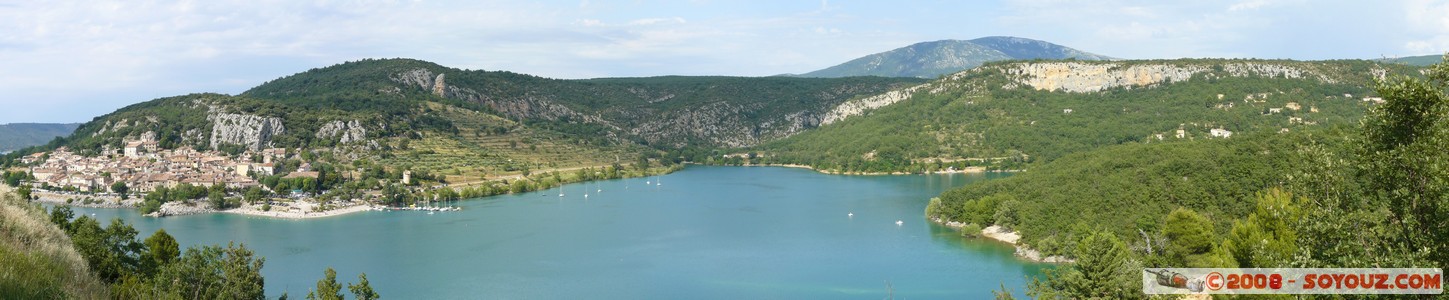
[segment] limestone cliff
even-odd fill
[[[1115,88],[1125,88],[1148,87],[1163,83],[1180,82],[1192,79],[1195,75],[1208,73],[1212,76],[1244,77],[1253,76],[1263,77],[1308,78],[1315,79],[1325,83],[1334,82],[1322,74],[1292,65],[1269,62],[1231,63],[1218,65],[1188,64],[1166,62],[1158,63],[1097,63],[1075,62],[1037,62],[1009,64],[1001,66],[1002,71],[1018,83],[1040,90],[1059,91],[1077,93],[1095,92]]]
[[[272,138],[283,133],[285,129],[281,118],[273,117],[266,117],[254,115],[214,112],[208,115],[207,119],[212,122],[212,129],[209,140],[211,148],[216,149],[219,145],[226,144],[240,145],[252,150],[259,150],[270,147]]]
[[[464,88],[452,85],[447,85],[444,79],[444,74],[435,74],[428,69],[420,68],[399,73],[392,76],[392,80],[402,84],[430,90],[435,95],[446,98],[461,100],[466,102],[482,104],[510,118],[517,119],[526,119],[533,118],[551,120],[557,120],[561,118],[569,118],[591,123],[605,124],[611,127],[617,127],[610,125],[598,116],[583,114],[553,101],[546,96],[529,96],[509,98],[495,97],[482,93],[470,88]]]
[[[445,74],[438,74],[434,82],[432,91],[434,95],[441,97],[445,97],[445,89],[446,85],[445,82]]]
[[[365,140],[367,135],[367,129],[357,120],[345,122],[339,120],[326,123],[319,129],[315,136],[316,138],[326,140],[335,139],[341,144]]]

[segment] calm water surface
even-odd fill
[[[691,167],[667,176],[575,184],[547,191],[456,202],[463,212],[368,212],[314,220],[290,220],[222,214],[145,219],[133,210],[77,208],[77,213],[93,214],[104,220],[120,217],[133,224],[145,236],[163,227],[185,245],[242,243],[266,258],[263,270],[268,295],[304,296],[329,266],[337,269],[339,282],[355,282],[358,272],[366,272],[372,285],[383,297],[416,299],[459,298],[520,299],[752,299],[881,298],[886,295],[885,282],[893,284],[896,298],[988,298],[1002,283],[1020,296],[1028,276],[1036,276],[1044,266],[1014,260],[1011,247],[990,242],[960,239],[954,231],[927,222],[922,215],[928,199],[950,188],[1003,175],[834,176],[801,169],[765,167]]]

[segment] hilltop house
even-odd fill
[[[1210,130],[1210,134],[1212,137],[1216,137],[1227,138],[1229,137],[1234,133],[1232,132],[1224,129],[1216,128]]]

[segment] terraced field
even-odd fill
[[[408,148],[397,155],[383,160],[389,166],[407,167],[447,176],[449,182],[463,183],[521,175],[525,172],[544,172],[566,168],[599,167],[631,161],[644,148],[625,146],[598,146],[585,144],[581,140],[568,138],[560,133],[528,128],[514,121],[478,112],[440,104],[432,104],[430,108],[436,113],[452,121],[458,129],[456,136],[432,135],[407,142]]]

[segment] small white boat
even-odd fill
[[[847,216],[849,217],[853,217],[853,211],[852,213],[848,213]]]
[[[897,226],[903,225],[903,221],[899,220],[895,222]]]

